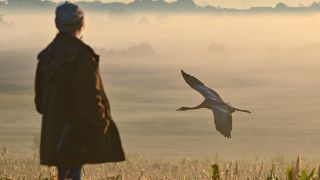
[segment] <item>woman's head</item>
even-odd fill
[[[80,33],[84,27],[84,12],[76,5],[70,2],[66,1],[65,3],[57,7],[56,12],[55,23],[57,28],[61,33],[74,34]]]

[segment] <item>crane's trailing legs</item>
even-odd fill
[[[237,109],[239,108],[233,108],[237,111],[248,113],[251,113],[251,111],[247,110]]]

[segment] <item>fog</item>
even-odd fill
[[[291,157],[300,154],[306,157],[319,159],[320,98],[320,61],[320,14],[298,15],[281,14],[277,15],[221,15],[199,14],[133,14],[129,13],[113,15],[106,13],[86,12],[86,30],[83,34],[85,42],[91,45],[101,56],[100,66],[107,93],[111,101],[112,113],[119,127],[126,153],[163,158],[190,157],[213,157],[217,154],[225,159],[258,156],[266,157],[281,154]],[[8,147],[10,152],[19,154],[32,153],[32,133],[39,133],[41,117],[35,112],[33,102],[33,85],[37,54],[55,37],[54,13],[26,12],[5,12],[5,19],[9,24],[0,25],[0,146]],[[236,107],[250,109],[252,114],[234,113],[232,140],[226,139],[215,130],[212,111],[200,110],[186,112],[175,112],[178,107],[198,105],[203,100],[202,96],[190,88],[183,80],[180,73],[181,69],[199,78],[205,83],[219,92],[223,99]]]

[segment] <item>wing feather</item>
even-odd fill
[[[223,135],[228,138],[231,138],[232,124],[232,117],[231,113],[226,107],[222,106],[218,107],[213,109],[214,119],[215,126],[217,131],[218,131]]]
[[[189,84],[191,88],[192,88],[197,91],[205,98],[211,98],[216,99],[222,101],[223,101],[222,99],[217,92],[209,88],[203,83],[195,77],[190,75],[190,74],[185,73],[182,69],[181,71],[182,75],[187,84]]]

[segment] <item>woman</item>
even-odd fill
[[[81,176],[82,165],[88,163],[94,163],[115,162],[124,161],[125,159],[118,130],[111,117],[109,102],[105,93],[99,71],[99,57],[90,46],[86,45],[80,38],[84,28],[84,13],[78,6],[69,2],[67,2],[57,7],[56,12],[55,24],[59,32],[53,41],[42,51],[38,55],[38,63],[36,72],[35,91],[35,102],[37,111],[42,115],[41,142],[40,147],[40,162],[42,165],[57,166],[59,179],[69,179],[78,180]]]

